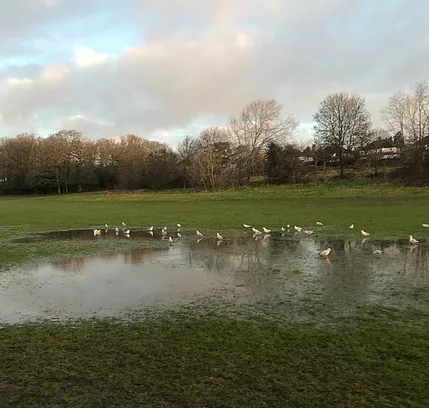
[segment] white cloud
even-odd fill
[[[98,53],[87,47],[81,46],[76,46],[74,52],[74,61],[76,66],[80,68],[89,67],[101,64],[107,60],[110,55],[106,53]]]
[[[0,92],[0,110],[3,115],[3,123],[19,131],[31,131],[23,126],[53,129],[72,127],[87,133],[89,137],[115,136],[127,133],[135,133],[175,143],[187,132],[198,132],[197,120],[206,120],[206,124],[220,125],[252,99],[275,97],[283,104],[285,113],[293,113],[302,123],[299,133],[303,139],[311,132],[312,116],[322,98],[329,92],[342,90],[360,93],[366,97],[377,125],[380,121],[379,111],[391,93],[427,77],[426,68],[429,58],[426,53],[424,12],[429,6],[419,0],[420,8],[399,0],[388,9],[380,3],[373,3],[364,14],[366,1],[354,0],[340,2],[333,0],[304,2],[300,0],[175,0],[124,0],[123,8],[129,7],[133,14],[135,28],[141,29],[141,45],[132,44],[118,53],[98,52],[92,47],[80,45],[67,51],[62,57],[30,75],[26,72],[22,78],[8,70],[8,76],[0,79],[3,88]],[[73,7],[71,1],[64,0],[55,5],[47,18],[33,11],[39,22],[58,18]],[[28,15],[20,30],[34,23]]]

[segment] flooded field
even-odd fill
[[[282,312],[295,319],[315,318],[356,313],[361,307],[370,305],[429,310],[429,271],[428,267],[429,247],[426,243],[412,246],[406,241],[346,240],[274,235],[256,240],[251,236],[227,237],[220,243],[215,238],[204,238],[197,241],[195,236],[190,234],[174,239],[173,243],[162,242],[159,235],[150,236],[147,231],[132,231],[131,237],[115,236],[115,230],[94,237],[91,231],[60,231],[22,239],[21,243],[37,241],[137,239],[144,243],[145,248],[85,257],[75,257],[36,263],[0,273],[0,323],[18,323],[43,319],[56,320],[96,316],[107,317],[118,317],[176,305],[195,307],[202,305],[233,310],[244,308],[259,308],[266,313]],[[329,259],[320,258],[319,251],[332,247]],[[148,242],[158,242],[154,248],[148,248]],[[374,250],[383,250],[382,254],[374,254]]]

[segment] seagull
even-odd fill
[[[289,223],[287,226],[288,230],[290,227]]]
[[[93,232],[94,236],[100,235],[101,234],[101,230],[97,229],[94,229]]]
[[[361,234],[366,237],[370,235],[369,233],[363,230],[361,230]]]
[[[182,235],[178,232],[177,231],[177,236],[178,238],[182,238]]]
[[[252,232],[253,230],[254,234],[259,235],[263,233],[257,229],[253,227],[252,228]]]
[[[409,242],[413,245],[419,243],[419,241],[412,237],[414,236],[410,235],[409,236]]]
[[[217,231],[216,235],[218,240],[222,240],[223,239],[223,235],[222,237]]]
[[[307,230],[303,231],[306,232],[304,233],[310,235],[313,234],[314,231]]]
[[[327,248],[327,249],[320,252],[320,255],[324,257],[328,257],[331,251],[331,248]]]
[[[267,227],[263,227],[263,230],[265,234],[269,234],[271,231],[272,230],[265,228]]]
[[[294,226],[294,228],[297,232],[301,232],[302,228],[297,226]]]
[[[201,233],[197,230],[196,232],[197,236],[202,237],[203,237],[203,234]]]
[[[352,224],[347,228],[351,229],[354,229],[354,224]]]
[[[251,228],[251,225],[245,224],[243,224],[243,227],[246,228]]]
[[[152,226],[147,229],[152,232],[154,228],[153,226]]]
[[[429,228],[429,224],[423,223],[425,224],[422,224],[423,227],[428,228]]]
[[[285,232],[285,228],[283,227],[281,227],[281,231],[284,232]]]
[[[179,229],[181,226],[181,224],[178,223],[177,226]]]
[[[127,235],[131,234],[130,233],[130,230],[128,229],[129,230],[124,230],[124,234]]]
[[[379,249],[375,250],[374,250],[373,254],[375,255],[379,255],[383,253],[383,251]]]
[[[319,221],[317,221],[316,224],[320,226],[324,226],[322,225],[324,224]]]
[[[123,224],[121,225],[126,226],[126,223],[124,222],[121,223]]]
[[[108,224],[105,224],[105,228],[108,229]]]

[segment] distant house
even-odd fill
[[[398,145],[394,138],[387,137],[383,139],[381,138],[367,145],[365,149],[361,153],[361,157],[374,156],[378,156],[379,160],[383,160],[398,159],[401,157],[402,147]]]

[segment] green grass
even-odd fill
[[[0,407],[137,407],[429,407],[429,315],[415,311],[361,310],[360,315],[342,319],[331,316],[331,324],[296,323],[281,309],[236,317],[220,312],[198,312],[198,304],[194,304],[183,311],[165,312],[126,324],[110,321],[87,321],[79,323],[8,326],[0,328]],[[38,258],[121,250],[144,245],[142,240],[113,241],[12,243],[11,239],[39,231],[102,226],[107,223],[113,226],[125,221],[130,227],[183,225],[183,229],[208,231],[241,229],[242,222],[278,229],[286,223],[312,227],[319,220],[325,223],[319,235],[360,235],[360,228],[370,231],[372,237],[407,237],[410,233],[419,238],[429,238],[429,231],[420,225],[429,221],[429,189],[396,187],[350,181],[300,186],[248,188],[215,192],[168,192],[119,195],[87,194],[41,197],[0,197],[0,237],[3,241],[0,262],[1,267]],[[352,222],[356,227],[352,233],[347,228]],[[319,312],[315,306],[315,321]]]
[[[240,229],[243,223],[250,223],[260,228],[264,225],[273,228],[279,228],[287,223],[313,227],[318,219],[326,224],[320,234],[331,235],[351,234],[347,226],[354,222],[356,226],[355,235],[363,228],[371,232],[373,236],[384,237],[416,235],[422,236],[429,231],[422,229],[421,224],[429,221],[429,189],[397,187],[386,185],[370,185],[360,182],[348,182],[278,187],[263,187],[215,192],[149,192],[141,194],[105,195],[101,193],[40,197],[1,197],[0,202],[0,238],[8,238],[25,234],[29,232],[71,228],[91,228],[105,224],[118,225],[124,220],[130,227],[157,226],[173,226],[178,222],[188,229]]]
[[[139,406],[162,407],[383,407],[427,407],[429,399],[429,334],[426,326],[428,317],[407,312],[405,316],[390,312],[387,320],[382,314],[334,326],[320,326],[298,323],[262,322],[235,319],[221,315],[192,316],[180,314],[172,314],[125,325],[108,322],[86,322],[76,326],[55,324],[3,328],[0,332],[0,384],[1,406],[14,407],[134,407]],[[400,326],[405,317],[410,325]]]

